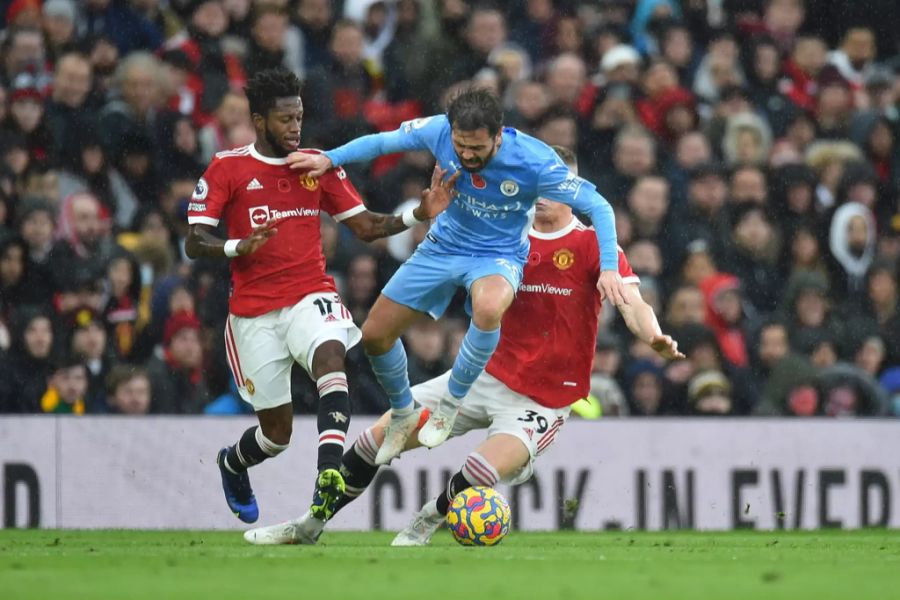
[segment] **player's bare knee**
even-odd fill
[[[292,420],[289,420],[261,425],[263,433],[267,439],[276,444],[285,446],[289,444],[292,436]]]
[[[322,345],[316,352],[313,363],[313,375],[316,379],[330,373],[341,372],[345,372],[345,351],[343,345],[338,344],[333,348],[326,348]]]
[[[395,340],[388,334],[387,334],[377,325],[372,325],[368,319],[362,326],[362,343],[366,353],[376,356],[383,354],[389,351],[393,345]]]
[[[482,298],[480,302],[473,306],[473,321],[478,328],[487,331],[495,329],[499,327],[506,307],[506,303],[499,299],[489,298]]]

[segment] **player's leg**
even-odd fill
[[[474,382],[484,370],[500,340],[500,325],[503,315],[514,299],[518,283],[518,271],[507,269],[506,262],[490,265],[480,272],[485,274],[471,282],[469,290],[472,307],[472,319],[452,368],[452,374],[448,384],[448,390],[439,407],[419,433],[419,440],[425,446],[434,447],[444,442],[448,436],[463,400]],[[511,271],[497,273],[498,269]],[[514,268],[519,263],[511,263]]]
[[[315,491],[311,511],[315,517],[323,520],[330,517],[335,504],[344,493],[345,485],[340,469],[346,434],[349,427],[351,411],[345,367],[346,345],[339,340],[329,340],[318,346],[314,353],[312,364],[312,377],[316,380],[319,397],[317,416],[318,441],[317,478]]]
[[[255,522],[258,517],[258,507],[247,472],[249,468],[279,454],[287,448],[291,438],[292,418],[290,387],[290,371],[293,360],[274,326],[278,316],[272,313],[251,319],[229,316],[226,323],[225,338],[227,357],[241,397],[255,408],[260,425],[247,429],[235,444],[221,449],[217,457],[224,491],[230,509],[244,522]]]
[[[386,464],[400,453],[419,420],[413,412],[412,395],[409,388],[406,353],[399,336],[416,320],[427,314],[436,319],[445,311],[457,287],[453,271],[456,261],[451,257],[436,257],[418,250],[392,277],[373,306],[363,326],[363,343],[374,373],[390,399],[392,418],[386,432],[386,439],[379,450],[377,464]]]
[[[319,436],[318,444],[317,474],[311,510],[317,518],[324,519],[330,515],[334,504],[344,492],[344,482],[339,470],[346,434],[350,420],[350,404],[345,366],[346,350],[359,342],[361,335],[348,310],[344,307],[338,294],[330,292],[308,295],[287,311],[280,323],[291,355],[316,382],[319,395],[317,423]]]

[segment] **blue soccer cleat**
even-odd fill
[[[225,467],[225,458],[230,448],[221,448],[217,456],[217,461],[221,475],[223,489],[227,503],[231,511],[242,521],[246,523],[253,523],[257,521],[259,516],[259,509],[249,481],[249,477],[247,473],[234,474]]]

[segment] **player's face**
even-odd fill
[[[484,168],[492,157],[496,154],[501,138],[499,131],[496,136],[491,136],[486,128],[482,128],[472,131],[464,131],[453,128],[451,137],[454,148],[464,169],[469,172],[477,172]]]
[[[268,114],[264,121],[264,132],[265,138],[274,153],[279,156],[286,156],[290,153],[296,151],[300,145],[300,136],[302,127],[303,107],[300,97],[278,98],[273,108],[269,110]]]

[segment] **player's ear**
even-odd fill
[[[258,113],[251,113],[251,119],[255,129],[265,129],[265,124],[266,120],[265,116]]]

